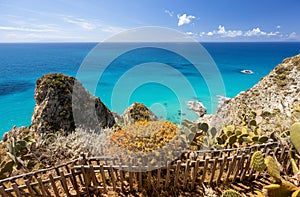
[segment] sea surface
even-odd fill
[[[206,84],[207,81],[219,80],[219,73],[212,73],[208,76],[204,76],[198,73],[193,64],[180,56],[176,56],[168,51],[154,48],[147,48],[136,51],[131,51],[113,61],[105,72],[100,69],[103,74],[96,84],[96,89],[92,87],[96,80],[90,80],[94,74],[81,72],[80,78],[91,93],[99,97],[111,110],[121,113],[134,101],[142,102],[155,111],[160,118],[167,119],[177,123],[182,118],[196,119],[195,114],[186,114],[181,102],[181,98],[184,102],[191,101],[201,101],[207,109],[208,113],[214,113],[216,106],[210,94],[213,88],[219,88],[224,85],[224,96],[233,97],[242,91],[248,90],[285,58],[296,55],[300,52],[300,43],[291,42],[279,43],[201,43],[210,55],[221,74],[223,84]],[[45,73],[63,73],[76,77],[84,59],[98,43],[0,43],[0,137],[14,126],[29,126],[35,103],[34,98],[35,81]],[[117,53],[122,46],[115,43],[112,47],[100,52],[110,54]],[[189,94],[185,85],[185,78],[194,90],[196,94]],[[243,74],[241,70],[251,70],[254,74]],[[94,66],[101,66],[101,60],[97,60]],[[196,51],[191,51],[191,56],[198,55]],[[147,67],[135,67],[141,64]],[[205,69],[210,69],[208,64]]]

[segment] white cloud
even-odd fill
[[[295,32],[293,32],[289,34],[288,39],[293,39],[297,38],[297,33]]]
[[[267,33],[263,31],[259,30],[261,29],[257,27],[258,28],[254,28],[251,30],[247,30],[249,31],[245,32],[244,36],[249,36],[247,37],[254,36],[262,36],[267,35]]]
[[[65,16],[64,15],[63,20],[68,23],[74,24],[84,29],[88,30],[92,30],[96,28],[97,26],[96,24],[89,22],[84,19],[71,16]]]
[[[215,34],[212,32],[208,32],[207,35],[209,36],[213,36]]]
[[[279,25],[277,25],[276,28],[279,29],[282,27]]]
[[[277,31],[275,32],[270,32],[266,34],[269,36],[275,36],[281,33]]]
[[[173,17],[174,13],[174,12],[167,10],[165,10],[163,11],[171,17]]]
[[[179,20],[178,21],[178,26],[181,26],[185,24],[189,24],[191,21],[191,20],[196,18],[196,17],[192,15],[188,15],[184,14],[180,16],[180,15],[177,16]]]
[[[101,29],[101,31],[106,32],[113,34],[119,33],[126,30],[125,28],[110,26],[103,26],[99,29]]]
[[[56,30],[50,29],[36,29],[30,28],[18,27],[4,26],[0,26],[0,30],[9,31],[16,31],[31,32],[53,32]]]
[[[226,31],[224,26],[219,25],[218,29],[217,34],[221,35],[223,37],[235,37],[240,36],[244,33],[240,30],[230,30]]]

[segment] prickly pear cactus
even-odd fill
[[[240,193],[234,190],[225,190],[222,195],[222,197],[243,197]]]
[[[268,173],[274,178],[277,183],[280,183],[281,181],[280,170],[275,159],[271,156],[267,156],[265,160],[265,165],[266,163]]]
[[[300,197],[300,189],[296,190],[298,191],[293,192],[292,196],[290,197]]]
[[[251,159],[251,163],[250,164],[253,168],[254,170],[258,171],[262,172],[261,171],[265,170],[266,166],[265,162],[264,161],[264,156],[262,152],[261,151],[257,151],[252,155]]]
[[[300,153],[300,122],[296,122],[298,123],[295,123],[291,126],[290,131],[290,137],[292,142],[296,149],[297,149],[298,153]]]
[[[267,196],[272,197],[276,197],[291,196],[292,193],[300,189],[293,184],[287,181],[283,180],[282,181],[280,184],[271,184],[263,187],[267,192]]]

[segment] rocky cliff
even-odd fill
[[[64,134],[74,131],[76,126],[94,129],[98,126],[101,127],[112,127],[115,123],[114,116],[106,106],[102,103],[100,99],[93,96],[86,90],[84,88],[81,83],[77,81],[74,77],[70,77],[62,74],[46,74],[36,81],[36,88],[34,97],[36,101],[36,103],[32,117],[32,122],[30,129],[35,132],[42,133],[56,132],[59,131]]]
[[[289,128],[292,123],[300,120],[300,54],[293,57],[284,59],[282,63],[276,66],[270,73],[270,74],[263,78],[252,88],[225,102],[217,111],[212,120],[212,125],[219,126],[232,124],[235,125],[240,124],[248,118],[253,118],[263,131],[267,132],[273,130],[285,130]]]

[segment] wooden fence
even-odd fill
[[[103,193],[110,191],[129,191],[144,188],[152,190],[153,189],[166,188],[171,185],[178,188],[185,189],[192,189],[198,184],[204,183],[210,185],[217,184],[228,184],[232,182],[247,180],[260,176],[259,172],[254,172],[250,164],[251,156],[255,151],[260,150],[266,155],[274,155],[288,174],[291,170],[291,164],[289,159],[289,148],[277,143],[268,143],[266,144],[239,149],[210,150],[202,151],[192,151],[184,152],[182,158],[187,158],[168,163],[165,167],[150,171],[140,172],[133,170],[138,166],[125,166],[121,164],[116,165],[113,159],[108,157],[97,157],[85,158],[84,155],[77,159],[55,167],[41,170],[0,180],[0,194],[6,196],[79,196],[92,194],[96,192]],[[129,167],[133,171],[127,171]]]

